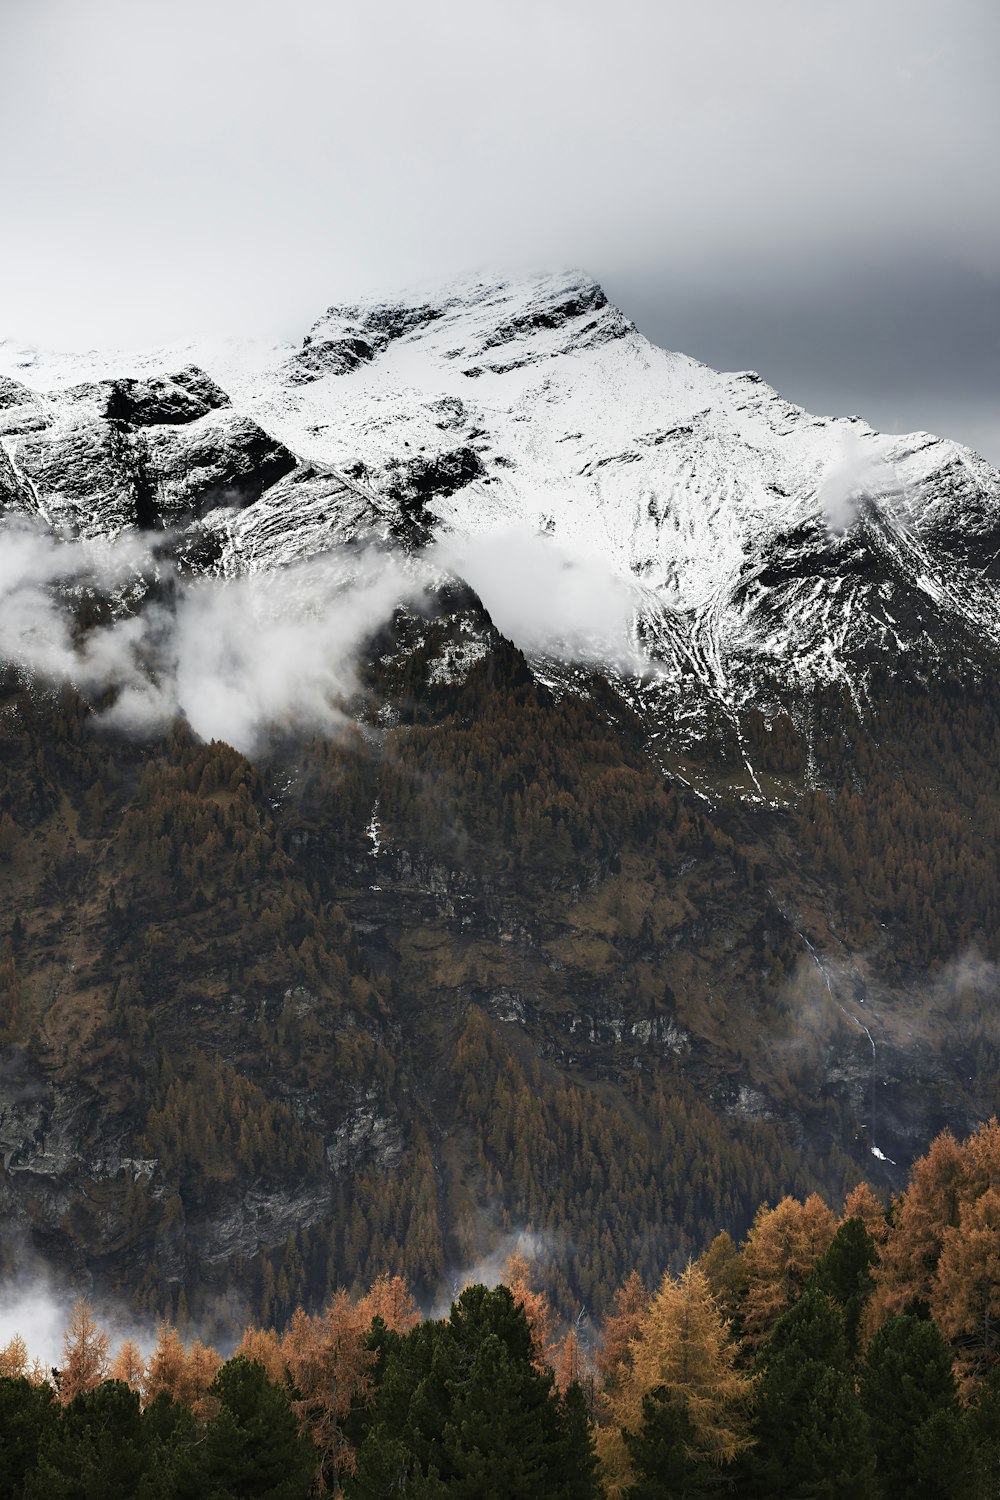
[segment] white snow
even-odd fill
[[[883,438],[859,418],[818,419],[779,396],[752,372],[722,373],[653,345],[578,272],[525,278],[471,277],[392,299],[331,310],[315,323],[307,348],[241,342],[183,343],[144,353],[52,354],[0,342],[0,371],[36,391],[61,391],[86,379],[165,372],[193,362],[205,368],[244,413],[322,472],[320,487],[284,481],[234,518],[222,518],[227,573],[268,568],[359,534],[389,537],[396,504],[392,494],[410,469],[462,451],[475,455],[482,472],[449,494],[428,499],[435,534],[445,542],[495,536],[519,529],[543,534],[574,556],[590,555],[634,593],[643,667],[633,691],[655,690],[681,716],[691,676],[731,709],[752,692],[761,668],[800,681],[854,680],[852,661],[879,643],[897,650],[903,601],[919,594],[927,618],[958,617],[1000,644],[997,587],[935,552],[933,538],[1000,524],[1000,474],[962,446],[921,433]],[[875,550],[892,583],[876,609],[879,586],[849,560]],[[476,659],[473,644],[433,664],[435,681],[463,674]],[[343,369],[347,340],[373,353],[351,370],[305,378],[326,360]],[[830,495],[839,496],[836,532],[829,525]]]

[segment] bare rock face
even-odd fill
[[[244,507],[297,465],[294,456],[251,420],[234,412],[228,396],[201,370],[191,367],[171,375],[84,383],[55,394],[40,395],[7,379],[0,386],[0,505],[32,514],[67,533],[84,537],[116,533],[127,528],[149,529],[185,523],[216,506]]]

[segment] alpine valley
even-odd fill
[[[84,1291],[210,1328],[274,1321],[385,1271],[405,1273],[428,1306],[472,1265],[529,1232],[559,1308],[599,1315],[625,1274],[681,1265],[723,1228],[742,1235],[760,1201],[817,1189],[835,1204],[862,1177],[888,1193],[943,1126],[964,1134],[995,1111],[1000,1083],[1000,473],[960,444],[926,435],[880,436],[859,418],[813,418],[751,373],[724,374],[650,344],[585,275],[471,279],[411,297],[329,308],[297,348],[234,343],[64,357],[0,343],[0,1043],[0,1195],[6,1275],[41,1264]]]

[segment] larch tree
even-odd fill
[[[845,1199],[841,1223],[853,1218],[861,1219],[868,1234],[877,1248],[884,1244],[889,1234],[889,1222],[885,1206],[868,1183],[864,1180],[849,1192]]]
[[[74,1307],[64,1339],[63,1361],[58,1384],[60,1401],[66,1405],[81,1393],[95,1389],[106,1376],[110,1342],[108,1333],[99,1327],[87,1301],[79,1300]]]
[[[619,1390],[610,1398],[615,1427],[598,1435],[598,1447],[613,1494],[632,1481],[622,1429],[638,1435],[643,1425],[643,1397],[656,1390],[684,1412],[692,1433],[689,1458],[720,1467],[733,1461],[750,1443],[750,1415],[753,1381],[735,1367],[738,1349],[715,1302],[706,1277],[698,1267],[690,1265],[678,1278],[667,1272],[645,1315],[639,1337],[632,1342],[632,1365]]]
[[[321,1493],[338,1490],[342,1473],[354,1471],[355,1451],[344,1431],[344,1424],[355,1401],[365,1401],[371,1396],[376,1355],[365,1340],[371,1320],[366,1320],[342,1288],[333,1295],[321,1317],[310,1318],[301,1308],[297,1308],[280,1346],[297,1395],[292,1404],[302,1433],[312,1441],[319,1456],[317,1483]]]
[[[925,1156],[913,1163],[907,1188],[895,1204],[890,1232],[880,1250],[880,1263],[875,1272],[876,1289],[865,1324],[870,1333],[882,1323],[921,1302],[930,1304],[932,1286],[946,1230],[957,1226],[967,1172],[966,1152],[947,1130],[936,1137]]]
[[[534,1286],[531,1263],[519,1252],[509,1257],[504,1267],[502,1279],[513,1297],[515,1305],[523,1308],[530,1329],[535,1350],[535,1362],[540,1370],[551,1364],[554,1327],[554,1316],[548,1297]]]
[[[128,1339],[123,1341],[108,1370],[107,1379],[124,1382],[136,1393],[142,1394],[144,1388],[146,1372],[146,1362],[138,1345],[134,1340]]]
[[[604,1318],[601,1344],[596,1357],[597,1371],[603,1387],[609,1394],[620,1384],[624,1374],[632,1367],[632,1342],[640,1337],[642,1325],[650,1302],[649,1294],[638,1272],[633,1270],[622,1285],[613,1294],[610,1310]]]
[[[969,1395],[976,1382],[982,1379],[1000,1358],[1000,1189],[990,1186],[975,1200],[960,1204],[958,1224],[944,1231],[941,1251],[930,1290],[929,1303],[934,1320],[955,1351],[964,1394]]]
[[[241,1356],[251,1363],[259,1364],[265,1371],[272,1382],[280,1383],[284,1376],[286,1368],[286,1362],[277,1333],[272,1329],[261,1329],[251,1324],[245,1329],[240,1342],[234,1351],[233,1357]]]
[[[185,1349],[178,1331],[164,1319],[158,1327],[156,1345],[147,1365],[143,1393],[145,1405],[151,1404],[162,1394],[186,1405],[187,1397],[187,1358]]]
[[[787,1195],[772,1209],[765,1207],[758,1211],[748,1236],[744,1252],[744,1262],[747,1273],[747,1289],[744,1306],[744,1324],[747,1341],[758,1347],[777,1321],[797,1300],[836,1231],[836,1221],[830,1209],[814,1192],[803,1203]]]
[[[565,1393],[571,1385],[576,1384],[583,1386],[584,1382],[589,1381],[591,1373],[575,1326],[571,1325],[562,1340],[555,1345],[552,1351],[552,1366],[556,1387],[560,1392]]]
[[[403,1276],[383,1274],[376,1278],[368,1292],[357,1302],[358,1315],[364,1325],[368,1326],[375,1317],[380,1317],[387,1328],[396,1333],[406,1333],[420,1321],[420,1314],[409,1286]]]
[[[205,1345],[200,1339],[196,1339],[186,1354],[185,1367],[185,1400],[197,1417],[206,1418],[215,1414],[216,1398],[210,1394],[210,1389],[223,1363],[221,1356],[214,1348]]]
[[[0,1378],[15,1379],[26,1377],[28,1370],[28,1351],[24,1340],[19,1334],[15,1334],[4,1348],[0,1350]]]
[[[734,1321],[742,1315],[742,1305],[748,1288],[749,1278],[745,1255],[732,1239],[727,1231],[721,1231],[696,1263],[706,1276],[717,1303],[725,1316]]]

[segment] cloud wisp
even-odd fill
[[[356,659],[364,640],[390,617],[397,604],[419,600],[424,586],[394,557],[373,553],[353,555],[330,554],[272,574],[234,579],[183,579],[131,536],[109,545],[64,540],[22,524],[4,528],[0,553],[0,658],[49,681],[69,681],[87,694],[116,694],[103,720],[129,733],[147,734],[182,713],[202,739],[220,738],[251,754],[269,731],[291,725],[334,733],[344,722],[343,704],[357,688]],[[138,611],[83,633],[75,627],[73,609],[82,591],[94,589],[109,593],[133,587],[144,577],[158,584]]]
[[[611,662],[624,671],[640,672],[646,664],[636,643],[634,623],[641,600],[635,580],[622,576],[603,558],[522,527],[442,543],[437,552],[443,567],[465,579],[479,594],[499,630],[528,654],[545,654],[573,662]]]
[[[642,667],[634,643],[635,590],[598,558],[572,555],[544,536],[515,531],[437,547],[418,560],[391,552],[335,550],[273,572],[227,579],[183,577],[141,537],[126,536],[113,543],[66,540],[18,520],[0,529],[0,659],[49,682],[70,682],[90,697],[114,695],[101,720],[131,735],[155,732],[180,713],[204,740],[219,739],[250,755],[273,733],[292,728],[334,734],[345,724],[345,706],[359,688],[358,664],[365,644],[403,604],[420,609],[443,572],[462,577],[477,591],[500,630],[524,650],[570,661],[612,660],[627,670]],[[84,631],[77,622],[78,607],[89,593],[104,597],[145,593],[139,608]]]
[[[840,457],[827,471],[817,493],[817,499],[831,534],[839,537],[847,531],[856,519],[866,499],[902,493],[901,480],[878,451],[862,443],[848,432],[844,435]]]

